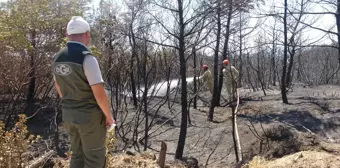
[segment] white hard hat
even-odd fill
[[[68,35],[77,34],[86,33],[84,32],[90,31],[90,27],[88,22],[84,20],[81,16],[73,16],[71,20],[68,22],[67,27],[67,33]]]

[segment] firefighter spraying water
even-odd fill
[[[197,79],[202,80],[203,80],[204,84],[206,84],[211,94],[213,94],[213,79],[210,69],[209,71],[209,67],[207,65],[203,65],[202,68],[204,73],[202,73],[204,74]]]

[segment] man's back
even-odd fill
[[[212,75],[210,71],[211,70],[206,70],[203,75],[203,77],[202,77],[205,82],[211,82],[212,80]]]
[[[70,121],[78,123],[83,123],[87,122],[91,114],[96,113],[101,113],[100,109],[97,103],[88,81],[88,79],[84,70],[84,64],[93,57],[88,49],[83,45],[79,43],[75,42],[68,42],[66,47],[65,47],[58,52],[53,59],[52,68],[55,79],[58,84],[63,95],[61,105],[62,103],[63,119],[65,121]]]
[[[68,133],[70,139],[71,151],[70,168],[104,168],[106,161],[106,150],[105,146],[107,127],[112,127],[115,122],[112,117],[108,100],[103,84],[102,74],[96,58],[91,53],[87,47],[90,39],[90,24],[80,16],[73,16],[67,25],[67,36],[69,41],[65,47],[57,53],[53,59],[52,66],[52,70],[55,82],[55,86],[59,96],[62,100],[63,126]]]
[[[231,82],[233,80],[237,81],[239,76],[239,73],[234,66],[228,66],[223,69],[224,77],[226,78],[225,81],[226,82]]]

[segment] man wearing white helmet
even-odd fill
[[[91,52],[87,47],[90,37],[90,26],[81,16],[74,16],[69,22],[67,26],[67,36],[69,40],[64,48],[61,49],[53,58],[52,69],[57,91],[61,99],[63,125],[70,137],[71,149],[71,155],[70,168],[101,168],[105,166],[105,159],[106,151],[105,144],[107,128],[116,123],[112,117],[110,110],[107,96],[105,92],[101,73],[97,59],[93,56]]]

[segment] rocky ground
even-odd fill
[[[240,88],[241,100],[238,117],[238,125],[240,140],[241,139],[244,162],[250,161],[256,155],[261,156],[268,160],[279,158],[294,158],[301,155],[295,152],[308,151],[302,154],[301,164],[308,163],[302,159],[313,158],[311,152],[320,152],[320,159],[324,158],[329,158],[332,163],[336,161],[340,165],[339,157],[340,149],[336,146],[340,141],[340,87],[328,85],[313,87],[309,87],[297,84],[288,96],[290,104],[286,105],[282,103],[280,92],[277,88],[266,90],[266,97],[261,90],[253,92],[246,89]],[[232,110],[228,107],[217,107],[215,110],[214,122],[207,122],[207,116],[208,108],[201,100],[197,109],[190,109],[190,118],[192,123],[188,128],[184,154],[186,158],[198,161],[200,167],[235,167],[235,157],[233,148],[232,129],[230,118]],[[159,112],[155,115],[155,109],[149,110],[150,120],[155,116],[154,124],[150,131],[150,138],[148,151],[157,154],[160,149],[160,145],[163,140],[167,145],[167,160],[170,161],[174,159],[174,155],[177,145],[180,127],[180,114],[181,108],[178,98],[170,111],[167,104],[160,108]],[[67,150],[67,136],[60,127],[59,141],[63,150]],[[44,128],[37,122],[32,122],[29,126],[33,132],[38,133],[38,128]],[[211,96],[208,92],[203,92],[198,95],[205,101],[208,102]],[[126,150],[136,153],[137,149],[131,143]],[[270,164],[282,164],[283,160],[277,159]],[[156,99],[148,106],[156,105],[162,99]],[[131,114],[132,108],[128,108],[129,114]],[[133,117],[131,116],[126,118],[130,121]],[[122,142],[118,140],[118,145],[121,146]],[[139,136],[144,135],[141,132]],[[142,125],[139,129],[143,129]],[[267,167],[271,167],[266,163]]]

